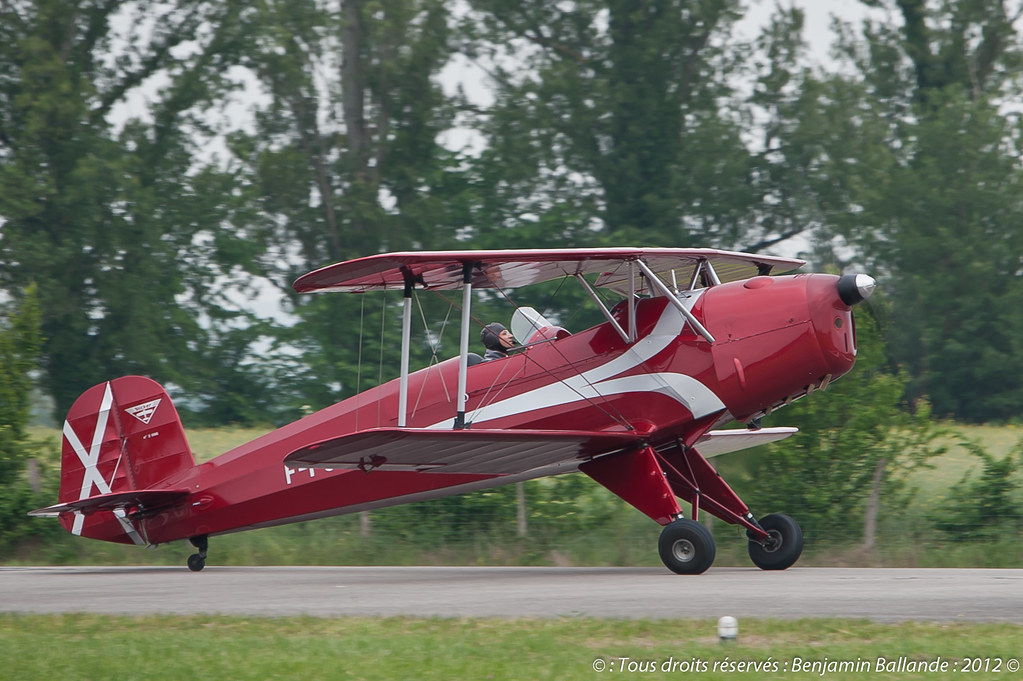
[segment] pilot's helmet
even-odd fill
[[[494,322],[484,326],[481,332],[481,340],[483,344],[487,349],[505,352],[506,348],[501,343],[499,336],[501,332],[506,330],[505,326],[498,322]]]

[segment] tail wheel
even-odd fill
[[[692,519],[678,519],[663,527],[658,543],[659,554],[666,567],[677,574],[700,574],[707,570],[714,561],[716,551],[713,537],[707,528]]]
[[[194,547],[198,549],[198,553],[192,554],[187,558],[187,565],[189,569],[194,572],[198,572],[204,570],[208,549],[208,535],[197,535],[199,536],[190,537],[189,541]]]
[[[749,556],[755,565],[765,570],[784,570],[794,564],[801,554],[804,543],[801,528],[795,520],[784,514],[771,514],[759,520],[759,524],[769,535],[768,539],[763,543],[750,540],[748,547]]]

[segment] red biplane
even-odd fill
[[[187,560],[192,571],[204,568],[210,536],[441,497],[555,474],[582,471],[663,526],[658,549],[665,566],[678,574],[702,574],[715,558],[715,539],[697,519],[701,510],[746,529],[750,558],[762,569],[786,569],[800,557],[803,541],[798,523],[782,513],[756,518],[706,458],[788,437],[795,428],[760,428],[761,418],[793,400],[822,389],[852,368],[857,349],[851,308],[870,295],[875,282],[867,275],[769,274],[797,269],[804,261],[708,249],[610,248],[388,253],[330,265],[297,279],[297,292],[365,292],[393,289],[404,291],[401,377],[324,409],[196,466],[175,408],[162,386],[146,377],[126,376],[92,387],[74,403],[64,424],[59,504],[32,513],[56,517],[73,534],[114,542],[154,545],[187,538],[199,550]],[[516,310],[511,325],[522,346],[505,358],[486,362],[470,350],[470,339],[480,332],[469,313],[475,289],[512,289],[564,277],[577,279],[607,321],[575,334],[552,324],[529,307]],[[411,301],[415,291],[462,290],[459,356],[409,373]],[[618,303],[609,307],[596,290],[608,290]],[[734,420],[747,428],[720,429]],[[692,506],[686,518],[679,500]]]

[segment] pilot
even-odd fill
[[[493,322],[484,326],[481,332],[481,340],[486,349],[484,357],[484,361],[488,361],[504,358],[508,356],[508,350],[515,346],[515,341],[511,332],[503,325],[497,322]]]

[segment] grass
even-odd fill
[[[985,425],[941,424],[950,431],[948,436],[940,442],[948,448],[943,455],[932,460],[930,466],[916,471],[908,476],[908,482],[918,490],[917,499],[924,502],[942,497],[950,487],[961,480],[963,476],[973,470],[979,470],[981,466],[980,460],[974,456],[961,444],[960,439],[974,440],[990,454],[999,459],[1016,450],[1023,441],[1023,426],[1015,424],[1007,425]]]
[[[589,679],[620,676],[773,679],[817,678],[838,679],[974,678],[1019,679],[1007,661],[1023,659],[1023,626],[1009,624],[943,623],[882,624],[865,621],[826,619],[788,621],[743,619],[737,643],[717,642],[713,620],[633,621],[594,619],[246,618],[210,616],[118,617],[77,614],[48,616],[0,614],[0,656],[5,678],[27,681],[157,678],[168,681],[197,678],[252,679]],[[419,546],[416,554],[385,536],[360,537],[358,517],[347,516],[215,538],[210,561],[217,564],[536,564],[659,565],[655,549],[658,527],[636,511],[624,508],[609,525],[593,532],[522,541],[502,536],[477,537],[461,545]],[[895,544],[870,557],[809,547],[801,565],[878,564],[901,566],[1018,565],[1023,562],[1018,536],[1009,536],[998,542],[972,546]],[[179,542],[153,552],[61,535],[14,558],[14,563],[83,562],[97,564],[182,563],[191,549]],[[979,462],[952,440],[948,452],[909,480],[919,491],[912,513],[919,514]],[[197,459],[202,462],[264,433],[268,429],[219,428],[188,431]],[[996,457],[1012,450],[1023,435],[1018,426],[955,426],[958,432],[976,439]],[[741,538],[717,522],[718,565],[747,564]],[[877,668],[878,660],[947,663],[947,671],[918,673]],[[58,441],[58,431],[37,429],[33,435]],[[913,530],[894,523],[893,532],[912,534]],[[678,663],[674,672],[661,672],[662,665]],[[963,674],[968,663],[978,672]],[[854,670],[837,670],[843,662]]]
[[[211,428],[187,429],[187,436],[197,462],[202,463],[269,432],[272,427],[250,427],[228,426],[229,427]]]
[[[186,429],[186,434],[196,460],[199,463],[207,461],[236,447],[252,440],[272,430],[270,426],[262,427],[225,426],[216,428],[204,428]],[[59,429],[40,426],[33,426],[28,429],[30,438],[51,442],[56,451],[59,451],[60,433]]]
[[[909,480],[926,495],[941,492],[956,482],[971,469],[979,465],[978,460],[959,444],[959,437],[976,440],[990,453],[999,458],[1014,450],[1023,439],[1023,426],[1015,424],[1009,425],[979,425],[945,424],[951,435],[944,440],[948,452],[931,461],[932,467],[916,471]],[[271,427],[250,427],[227,426],[216,428],[186,429],[188,440],[198,462],[203,462],[269,432]],[[58,429],[36,426],[28,429],[33,438],[59,443],[60,433]]]
[[[713,620],[636,621],[582,618],[539,619],[299,618],[250,618],[207,616],[114,617],[91,615],[32,616],[0,615],[0,652],[5,678],[29,681],[157,678],[166,681],[206,678],[241,680],[291,679],[588,679],[650,674],[647,670],[677,663],[674,673],[656,674],[653,678],[688,676],[695,678],[822,678],[804,665],[848,662],[859,670],[827,673],[827,679],[904,679],[922,675],[876,669],[879,656],[893,662],[902,657],[915,664],[947,661],[949,671],[922,674],[933,680],[960,678],[968,658],[979,658],[989,671],[974,678],[1017,679],[1020,673],[1009,670],[1008,660],[1022,657],[1023,626],[1010,624],[930,623],[879,624],[861,620],[811,619],[791,621],[743,619],[737,642],[720,643]]]
[[[531,536],[523,541],[514,536],[514,520],[505,531],[495,530],[484,534],[467,528],[461,541],[436,539],[424,523],[440,517],[453,521],[440,506],[402,507],[373,511],[373,535],[361,536],[358,516],[346,516],[213,538],[210,564],[229,565],[264,564],[295,565],[368,564],[583,565],[660,565],[655,548],[660,527],[592,482],[595,502],[617,504],[606,522],[578,529],[559,521],[549,523],[547,535],[531,526]],[[867,554],[855,543],[825,544],[828,538],[809,541],[800,565],[923,567],[1016,567],[1023,564],[1023,545],[1015,528],[982,543],[950,541],[934,532],[931,515],[956,512],[956,504],[945,504],[949,488],[981,463],[958,443],[960,436],[973,439],[998,458],[1015,449],[1023,434],[1023,426],[951,426],[947,453],[931,461],[931,466],[911,473],[908,482],[917,491],[908,505],[895,505],[881,521],[877,549]],[[22,547],[16,554],[3,557],[7,564],[181,564],[192,549],[182,541],[143,552],[136,547],[87,541],[57,531],[43,542]],[[189,439],[198,461],[205,461],[267,432],[269,428],[224,427],[188,430]],[[715,521],[718,566],[749,564],[744,541],[738,529]],[[35,428],[32,436],[59,443],[58,430]],[[387,527],[406,527],[415,524],[418,536],[393,535]],[[55,475],[57,461],[45,462]],[[581,503],[577,512],[589,512],[591,507]],[[30,519],[25,522],[45,523],[54,521]],[[1023,498],[1023,488],[1015,492]]]

